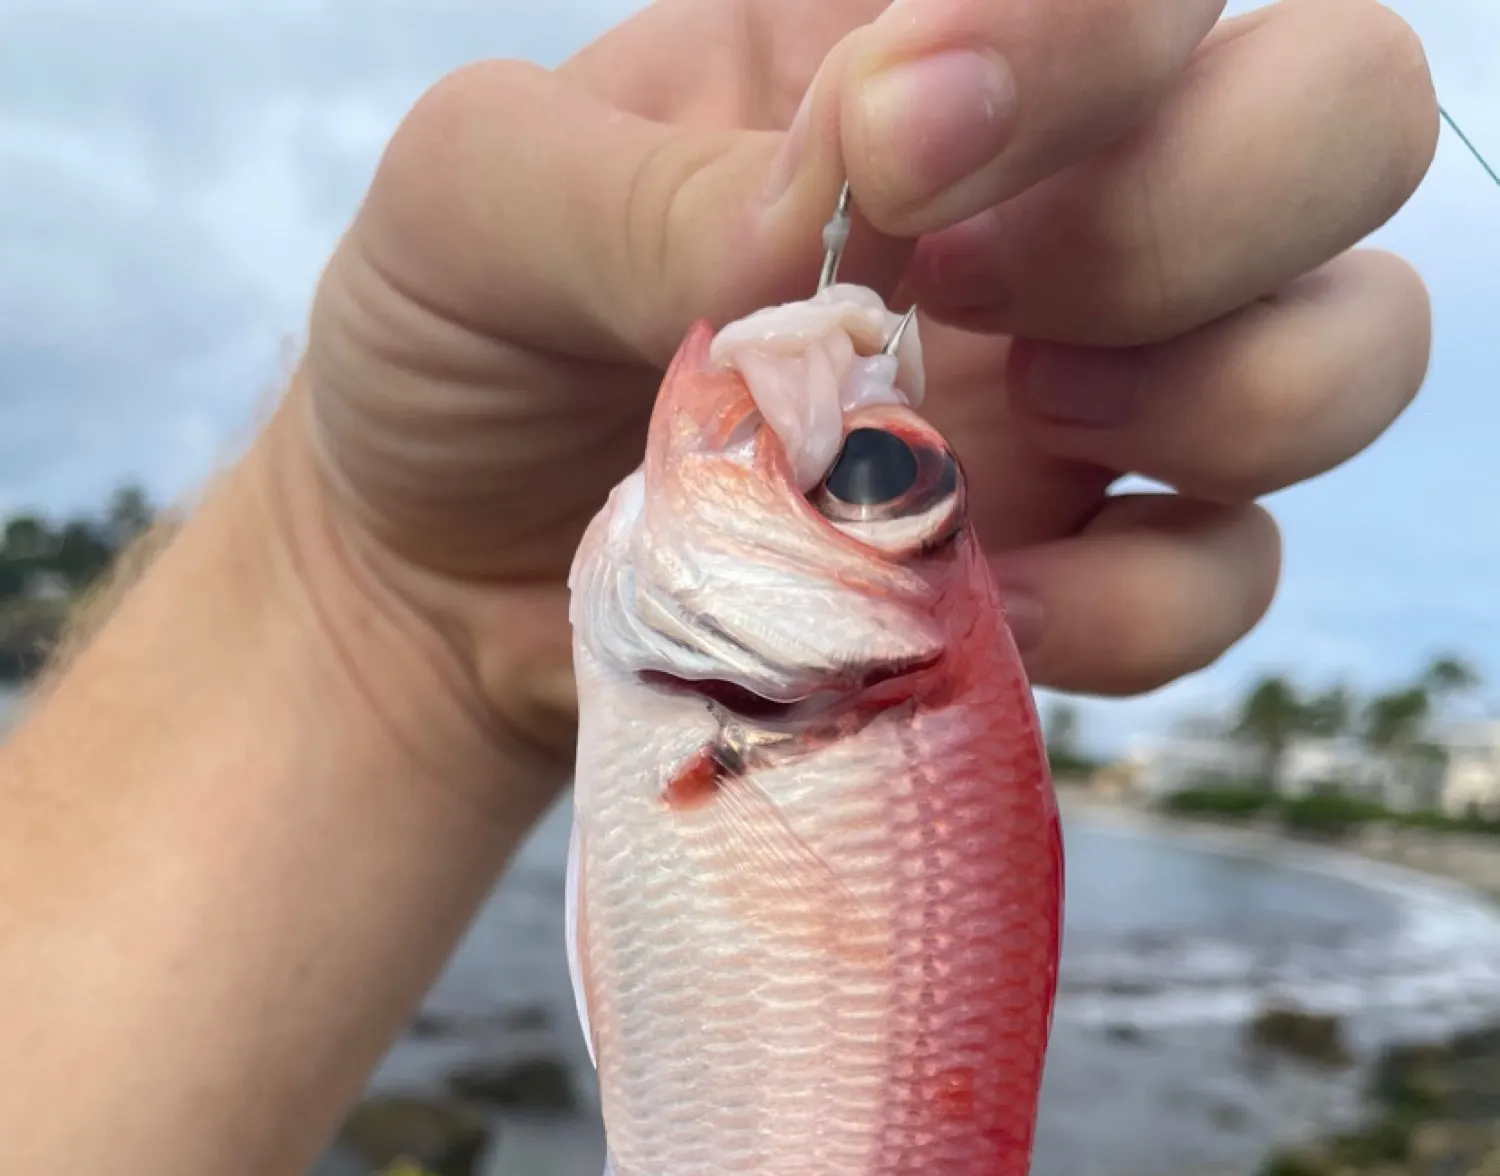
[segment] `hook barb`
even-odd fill
[[[903,337],[915,317],[916,307],[914,303],[904,314],[882,350],[882,354],[894,357],[897,353]]]

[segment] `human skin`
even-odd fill
[[[612,484],[637,462],[656,380],[688,324],[807,293],[817,269],[819,230],[847,173],[861,213],[843,275],[921,302],[930,368],[928,413],[966,461],[975,524],[994,560],[1035,683],[1114,695],[1149,689],[1211,662],[1264,614],[1279,574],[1279,539],[1256,497],[1336,467],[1380,436],[1415,394],[1427,367],[1430,313],[1420,279],[1396,257],[1351,248],[1405,203],[1432,160],[1436,105],[1420,44],[1391,12],[1365,0],[1292,0],[1215,27],[1219,0],[1102,0],[996,5],[969,0],[663,0],[551,72],[517,62],[477,64],[437,84],[403,124],[320,285],[304,358],[275,417],[55,675],[0,757],[0,1057],[0,1152],[15,1171],[114,1171],[123,1158],[160,1176],[284,1174],[307,1166],[431,981],[517,843],[567,779],[575,722],[563,577],[578,536]],[[870,87],[884,66],[939,61],[884,105]],[[1125,470],[1158,478],[1177,492],[1105,500],[1105,489]]]

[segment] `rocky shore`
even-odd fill
[[[1386,1051],[1375,1066],[1370,1092],[1371,1107],[1368,1121],[1359,1129],[1271,1155],[1261,1176],[1495,1176],[1500,1173],[1500,1025],[1458,1034],[1445,1041],[1404,1045]]]
[[[448,1076],[444,1092],[421,1094],[375,1094],[362,1101],[347,1117],[335,1142],[314,1170],[312,1176],[372,1176],[554,1176],[580,1168],[594,1176],[600,1166],[593,1157],[598,1142],[567,1065],[547,1056],[502,1063],[459,1067]],[[443,1031],[420,1016],[408,1032],[419,1035]],[[566,1151],[568,1138],[589,1155],[580,1163]],[[546,1139],[541,1155],[531,1142],[538,1134]]]
[[[1437,1040],[1407,1042],[1384,1049],[1371,1066],[1365,1119],[1357,1128],[1269,1154],[1258,1176],[1500,1176],[1500,1023],[1472,1028]],[[1491,900],[1500,902],[1500,837],[1376,824],[1318,846],[1453,882]],[[1093,821],[1160,831],[1176,831],[1253,848],[1257,844],[1306,844],[1267,822],[1227,822],[1164,815],[1125,801],[1101,797],[1081,786],[1064,786],[1059,793],[1065,812]],[[1335,1017],[1314,1017],[1292,1010],[1269,1010],[1246,1028],[1247,1045],[1297,1057],[1313,1066],[1342,1066],[1350,1061]]]

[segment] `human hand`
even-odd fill
[[[382,597],[443,636],[433,647],[509,734],[572,753],[564,576],[581,531],[612,485],[637,464],[660,372],[692,319],[724,320],[811,291],[820,257],[819,234],[847,174],[860,215],[842,275],[919,301],[929,370],[928,412],[966,462],[974,521],[994,560],[1035,683],[1102,694],[1148,690],[1212,661],[1264,614],[1279,576],[1279,537],[1255,497],[1330,469],[1371,443],[1409,402],[1426,372],[1430,318],[1423,284],[1398,258],[1349,249],[1396,211],[1423,177],[1437,143],[1437,106],[1419,42],[1395,15],[1369,0],[1291,0],[1215,26],[1223,0],[1075,0],[1065,5],[996,5],[973,0],[661,0],[553,72],[509,61],[473,65],[438,84],[404,122],[320,287],[294,402],[305,404],[335,523],[376,575]],[[1169,483],[1178,493],[1108,498],[1109,485],[1132,470]],[[904,89],[873,89],[882,66],[919,60]]]

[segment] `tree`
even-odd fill
[[[1352,692],[1345,684],[1337,684],[1326,689],[1306,702],[1303,708],[1303,727],[1308,733],[1330,738],[1337,738],[1348,734],[1353,726],[1356,701]]]
[[[1257,680],[1242,704],[1235,732],[1241,739],[1258,747],[1263,756],[1262,776],[1266,785],[1274,790],[1279,787],[1286,750],[1293,737],[1306,727],[1307,712],[1294,686],[1284,676],[1272,675]]]
[[[75,588],[84,588],[108,567],[115,553],[107,539],[94,524],[81,518],[68,522],[62,531],[56,554],[51,563],[54,570],[65,578]]]
[[[1480,674],[1467,662],[1453,653],[1434,657],[1419,678],[1419,686],[1427,692],[1431,700],[1432,718],[1437,719],[1451,719],[1455,703],[1475,692],[1481,684]]]
[[[1079,718],[1076,706],[1066,702],[1058,702],[1050,708],[1045,726],[1047,745],[1056,751],[1070,756],[1076,753],[1079,725]]]
[[[45,522],[36,516],[24,515],[11,518],[5,525],[4,540],[4,556],[11,561],[28,561],[40,559],[50,555],[55,546],[55,538]]]
[[[1435,802],[1447,754],[1427,736],[1433,712],[1433,699],[1427,687],[1420,683],[1374,697],[1365,708],[1364,739],[1370,748],[1387,759],[1417,807],[1429,807]]]
[[[1364,736],[1367,743],[1375,750],[1400,753],[1410,749],[1420,740],[1431,712],[1431,699],[1427,690],[1420,684],[1373,697],[1367,705],[1364,718]]]
[[[154,512],[145,491],[138,485],[131,483],[120,487],[114,494],[107,512],[107,521],[112,540],[117,547],[122,547],[149,529],[153,522]]]
[[[1420,683],[1435,696],[1452,697],[1468,693],[1478,688],[1482,681],[1478,672],[1467,662],[1455,655],[1445,654],[1434,658],[1423,673]]]
[[[1045,739],[1050,766],[1055,774],[1085,774],[1098,766],[1082,752],[1079,735],[1081,724],[1078,708],[1072,703],[1058,701],[1050,708],[1044,725]]]

